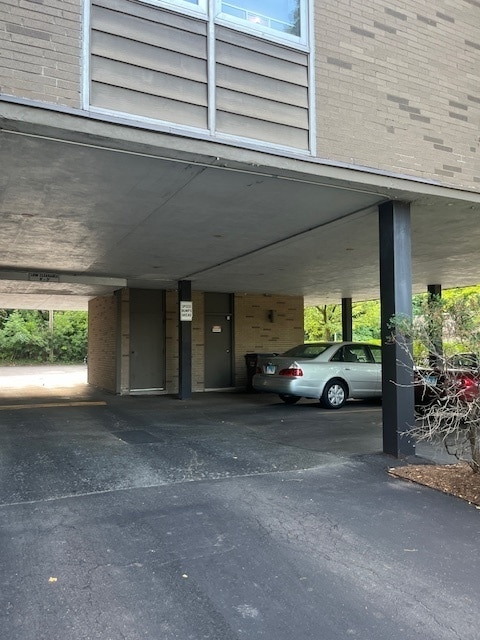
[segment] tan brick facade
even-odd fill
[[[245,357],[246,353],[264,353],[281,352],[294,345],[303,342],[303,297],[236,294],[234,298],[234,333],[233,337],[234,365],[234,387],[245,388],[247,381]],[[89,303],[89,383],[114,393],[129,394],[129,368],[130,346],[129,323],[130,312],[129,289],[124,289],[111,296],[97,298]],[[167,291],[165,297],[165,353],[166,393],[178,393],[178,324],[177,291]],[[193,303],[192,344],[192,391],[200,392],[205,390],[205,327],[204,296],[202,292],[194,291],[192,295]]]
[[[113,296],[105,296],[89,301],[88,326],[89,335],[88,354],[88,383],[99,388],[115,393],[117,389],[116,377],[117,363],[117,298]]]
[[[81,105],[81,62],[82,18],[83,0],[3,0],[0,4],[0,92],[9,95],[54,104],[76,107]]]
[[[432,180],[457,188],[480,189],[480,151],[478,135],[480,124],[480,38],[478,34],[478,0],[440,0],[434,3],[423,0],[405,0],[398,6],[378,0],[315,0],[314,30],[316,127],[317,158]],[[0,10],[0,93],[19,98],[78,108],[82,102],[82,68],[88,66],[82,54],[85,0],[3,0]],[[160,15],[160,7],[146,3],[140,9]],[[131,2],[132,11],[140,11],[138,3]]]
[[[455,187],[480,188],[480,150],[478,133],[480,124],[480,65],[479,2],[440,0],[433,3],[426,0],[405,0],[398,5],[377,0],[353,0],[349,2],[334,0],[315,1],[317,144],[317,155],[338,161],[436,180],[441,183]]]
[[[291,347],[304,342],[303,297],[292,297],[268,295],[248,295],[236,294],[234,299],[235,343],[235,383],[237,387],[245,387],[247,379],[245,353],[280,353]]]

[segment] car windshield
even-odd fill
[[[281,355],[285,356],[301,358],[309,358],[313,359],[325,351],[329,347],[331,346],[331,343],[313,343],[309,344],[302,344],[290,349]]]
[[[448,363],[450,367],[457,368],[478,368],[478,360],[476,354],[472,353],[461,353],[453,355],[449,358]]]

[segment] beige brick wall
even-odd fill
[[[18,97],[73,107],[80,107],[81,73],[82,0],[3,0],[0,4],[0,93]]]
[[[166,291],[166,388],[168,393],[178,393],[178,291]],[[204,329],[204,296],[202,292],[192,291],[193,310],[192,333],[192,391],[204,391],[204,350],[205,346]]]
[[[291,347],[304,342],[304,306],[302,297],[292,297],[268,295],[250,295],[236,294],[234,299],[235,345],[235,387],[245,387],[247,380],[245,353],[280,353]],[[274,322],[269,321],[269,311],[274,311]]]
[[[329,159],[421,177],[456,187],[480,189],[480,153],[479,142],[480,108],[480,38],[479,19],[480,3],[476,0],[436,0],[402,0],[401,4],[377,0],[316,0],[315,30],[316,70],[317,156]]]
[[[99,388],[116,393],[116,371],[117,299],[113,296],[94,298],[89,302],[88,315],[88,383]]]
[[[239,388],[245,387],[247,380],[245,354],[255,352],[281,352],[294,345],[303,342],[304,337],[303,318],[303,297],[294,297],[236,294],[234,298],[234,385]],[[192,391],[197,392],[204,390],[205,350],[204,297],[203,292],[193,291],[192,294],[193,304],[192,343]],[[169,291],[166,295],[166,386],[169,393],[178,393],[178,328],[177,291]],[[275,313],[274,322],[270,322],[267,314],[271,309]]]

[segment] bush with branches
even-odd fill
[[[480,470],[480,376],[478,367],[480,348],[480,294],[476,293],[468,296],[444,298],[428,295],[418,302],[414,319],[399,317],[392,318],[392,339],[408,352],[407,362],[411,362],[417,398],[417,423],[411,427],[411,433],[416,441],[425,441],[442,446],[449,454],[462,461],[466,461],[477,474]]]

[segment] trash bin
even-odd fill
[[[253,377],[256,373],[257,365],[259,357],[273,357],[279,354],[276,353],[245,353],[245,359],[247,370],[247,384],[246,389],[250,392],[254,392],[255,390],[252,385]]]

